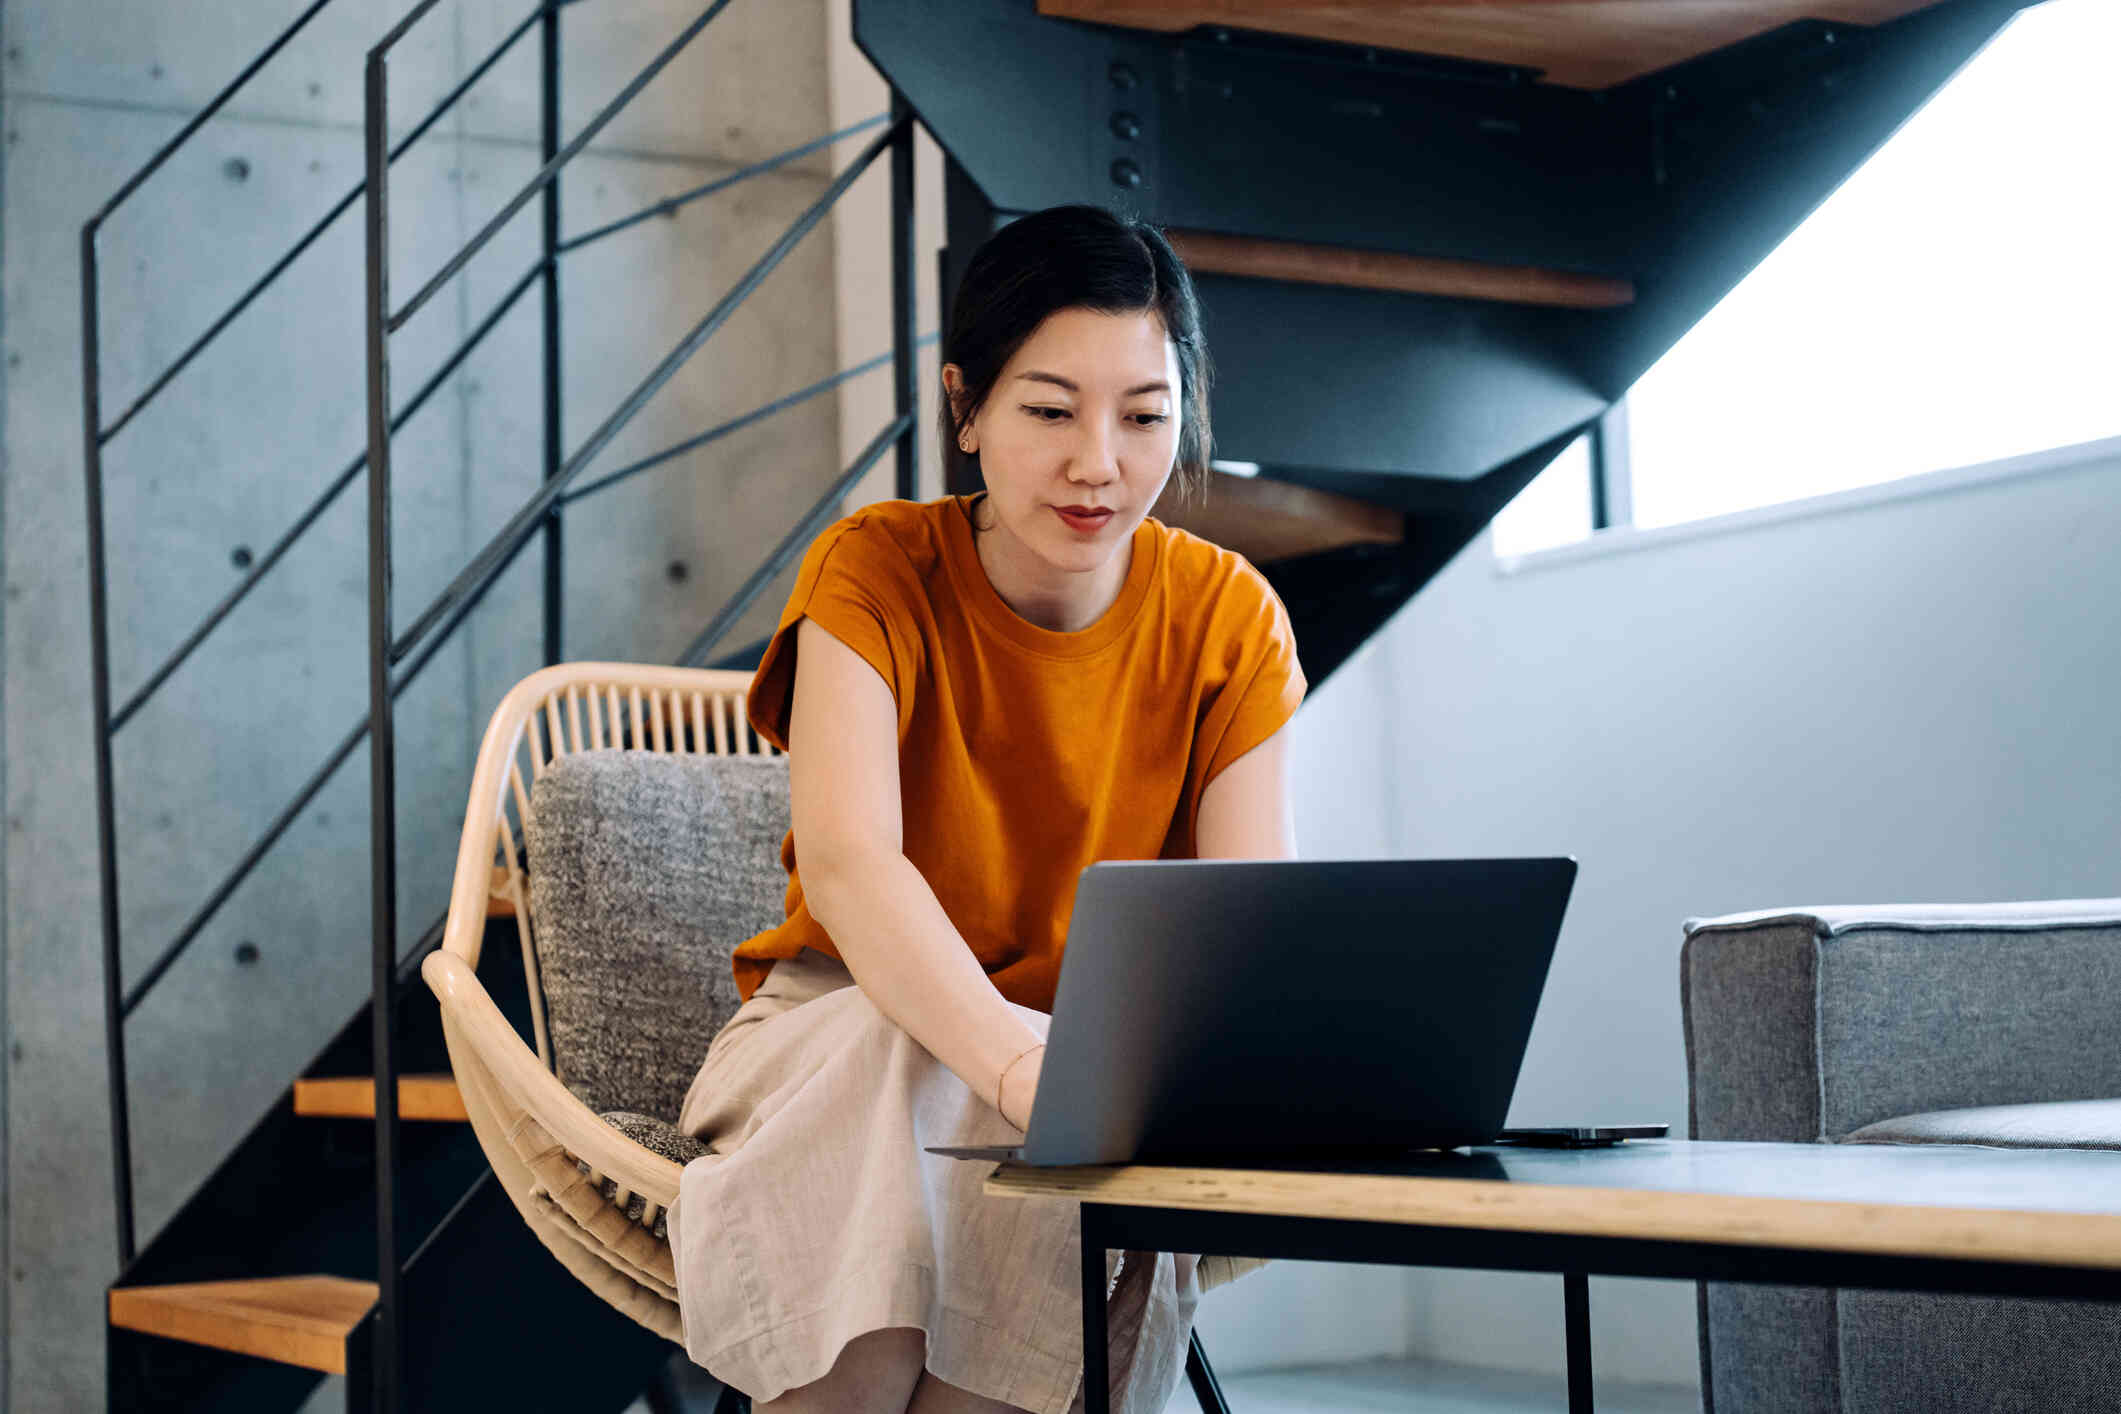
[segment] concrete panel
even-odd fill
[[[715,159],[737,165],[755,162],[825,134],[828,109],[826,68],[821,61],[828,31],[825,0],[733,0],[597,139],[595,147],[617,153]],[[571,138],[651,60],[709,6],[710,0],[646,0],[621,6],[575,6],[563,12],[562,137]],[[466,135],[536,141],[539,121],[537,45],[534,33],[466,100]],[[467,66],[491,50],[533,7],[529,0],[460,0],[461,64]],[[800,159],[802,168],[815,174],[828,171],[825,153]]]
[[[4,21],[9,92],[132,108],[161,115],[164,140],[229,82],[307,8],[308,0],[255,0],[207,5],[140,4],[130,0],[40,0],[8,7]],[[360,124],[363,55],[417,0],[333,0],[223,110],[228,117],[300,124]],[[448,85],[437,81],[455,68],[457,37],[445,4],[394,52],[394,66],[436,95]]]
[[[837,417],[831,399],[821,396],[580,502],[567,512],[565,653],[570,658],[671,661],[836,472]],[[571,254],[563,265],[564,445],[572,456],[817,194],[821,184],[809,176],[770,174]],[[822,226],[805,240],[583,474],[589,481],[825,376],[836,368],[831,315],[831,231]],[[496,527],[537,482],[541,433],[537,328],[523,321],[478,360],[471,435],[480,484],[507,492],[480,507],[475,520]],[[572,230],[637,208],[649,194],[709,171],[700,165],[585,156],[564,189],[566,224]],[[535,164],[533,152],[475,142],[467,148],[467,184],[513,180]],[[521,222],[507,231],[491,273],[473,272],[473,306],[483,308],[493,284],[535,251],[535,228]],[[484,710],[535,661],[535,627],[514,638],[516,655],[480,686]],[[768,591],[726,640],[731,649],[769,630],[786,595],[786,580]],[[519,567],[525,594],[534,596],[537,572]]]
[[[101,1402],[97,1293],[113,1272],[95,889],[73,235],[80,219],[164,133],[156,116],[20,99],[10,105],[7,302],[10,347],[22,356],[8,378],[7,569],[22,598],[10,603],[7,721],[11,769],[9,811],[26,825],[9,859],[10,1027],[22,1050],[11,1098],[11,1244],[17,1278],[11,1376],[21,1407],[90,1407]],[[236,547],[260,554],[360,444],[359,232],[351,217],[109,447],[106,505],[115,691],[121,701],[236,580]],[[137,976],[365,709],[365,482],[359,481],[117,739],[116,755],[127,976]],[[139,1228],[150,1235],[366,991],[366,751],[356,753],[259,871],[237,891],[129,1026]],[[341,188],[358,144],[350,135],[230,121],[203,136],[112,228],[104,244],[108,407],[114,411],[195,334],[306,217],[305,198]],[[442,883],[432,875],[462,811],[463,773],[421,767],[440,743],[461,763],[464,650],[452,647],[400,711],[406,933],[426,926]],[[455,406],[444,398],[400,442],[436,473],[403,483],[398,553],[415,574],[461,546],[463,505]],[[403,168],[394,184],[402,210],[439,209],[429,240],[453,239],[456,219],[447,145]],[[453,313],[426,336],[407,335],[409,362],[429,365],[455,331]]]
[[[247,0],[237,5],[142,5],[126,0],[47,1],[8,7],[3,21],[10,92],[141,109],[162,116],[167,136],[214,95],[306,8],[307,0]],[[827,107],[823,50],[828,16],[822,0],[734,0],[599,138],[597,146],[629,153],[755,161],[821,135]],[[417,0],[334,0],[229,103],[228,117],[301,125],[359,125],[363,116],[363,57]],[[650,3],[572,8],[563,15],[563,136],[572,136],[707,5],[710,0],[654,0]],[[537,8],[532,0],[445,0],[419,22],[390,54],[393,133],[400,134]],[[463,101],[463,131],[476,136],[536,143],[539,119],[538,44],[535,26]],[[803,159],[811,171],[826,171],[823,154]]]

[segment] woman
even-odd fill
[[[873,504],[835,523],[812,543],[747,698],[749,720],[789,755],[793,827],[781,851],[789,876],[786,922],[738,947],[733,964],[743,1006],[712,1042],[679,1121],[710,1150],[686,1168],[670,1225],[689,1355],[767,1412],[1030,1410],[1058,1414],[1080,1404],[1079,1216],[1073,1202],[984,1198],[986,1165],[928,1155],[924,1146],[1017,1143],[1027,1127],[1078,874],[1098,858],[1294,857],[1281,730],[1306,691],[1285,611],[1262,577],[1240,557],[1146,516],[1172,474],[1195,487],[1207,475],[1209,365],[1189,276],[1158,231],[1094,207],[1068,205],[1022,217],[987,240],[966,268],[944,347],[943,445],[953,466],[978,468],[987,490],[975,496]],[[1259,1263],[1131,1251],[1111,1257],[1113,1409],[1157,1414],[1179,1380],[1198,1293]]]

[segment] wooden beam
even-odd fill
[[[375,1114],[375,1084],[369,1075],[296,1079],[294,1086],[294,1112],[302,1117],[373,1118]],[[462,1096],[453,1077],[446,1074],[409,1074],[398,1077],[398,1108],[400,1119],[418,1121],[468,1122]]]
[[[112,1289],[109,1294],[109,1320],[116,1327],[330,1373],[347,1373],[346,1346],[348,1336],[376,1304],[377,1284],[325,1275],[298,1276]]]
[[[1362,543],[1395,544],[1404,541],[1405,514],[1335,493],[1285,482],[1214,473],[1204,498],[1182,503],[1170,485],[1150,512],[1159,520],[1242,554],[1255,565]]]
[[[1535,305],[1596,309],[1632,304],[1635,292],[1630,280],[1530,267],[1502,265],[1346,247],[1307,244],[1171,228],[1166,237],[1191,270],[1317,284]]]
[[[1940,0],[1483,0],[1110,0],[1036,0],[1039,14],[1167,33],[1214,25],[1529,68],[1555,86],[1602,90],[1802,19],[1862,26],[1876,25],[1928,7]]]

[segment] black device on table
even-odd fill
[[[1054,1165],[1152,1163],[1257,1165],[1490,1144],[1507,1133],[1503,1127],[1577,868],[1569,857],[1449,860],[1176,860],[1095,862],[1080,877],[1030,1128],[1020,1146],[931,1146],[948,1157]]]
[[[1596,1126],[1561,1126],[1504,1128],[1491,1143],[1499,1145],[1513,1144],[1531,1147],[1556,1147],[1569,1148],[1602,1147],[1617,1144],[1629,1138],[1662,1138],[1668,1134],[1668,1124],[1651,1124]]]

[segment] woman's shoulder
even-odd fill
[[[1266,577],[1244,555],[1153,517],[1148,517],[1162,539],[1161,574],[1173,606],[1190,606],[1212,620],[1256,621],[1260,615],[1282,614],[1281,602]]]
[[[927,579],[945,551],[940,515],[955,512],[951,498],[936,501],[882,500],[857,508],[825,527],[813,540],[806,555],[807,568],[820,573],[829,559],[834,569],[854,571],[869,577],[896,577],[910,572],[916,579]]]

